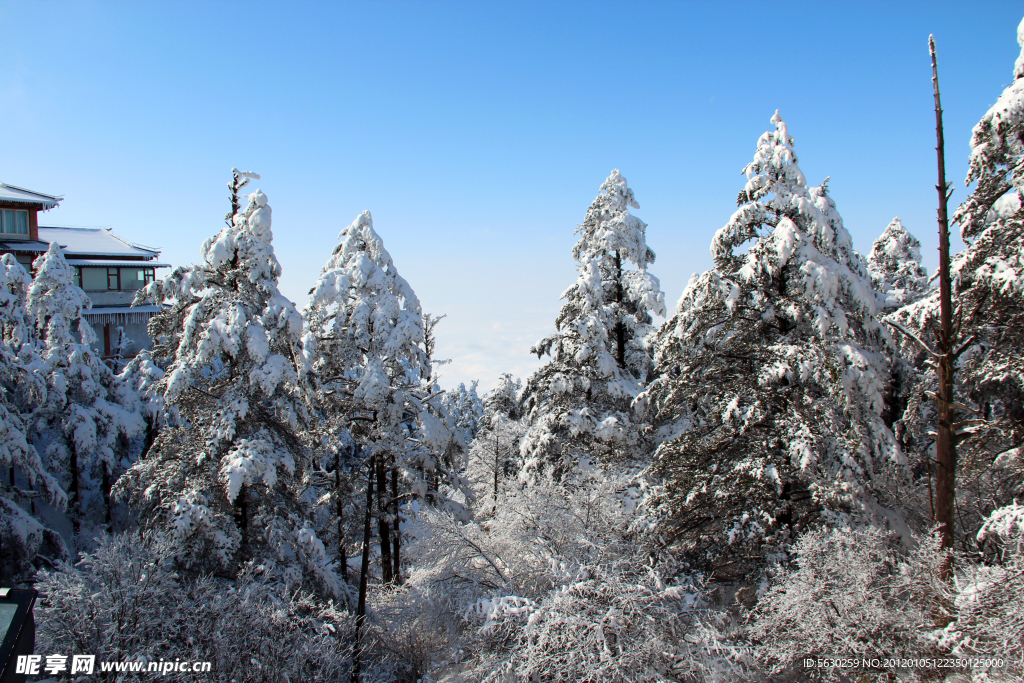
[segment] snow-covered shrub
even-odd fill
[[[606,471],[584,460],[556,481],[550,471],[535,486],[508,486],[480,520],[464,524],[439,511],[421,510],[411,526],[409,552],[414,568],[408,584],[438,616],[446,614],[449,628],[460,621],[461,636],[450,636],[452,653],[443,670],[462,681],[499,680],[670,680],[680,672],[702,676],[708,672],[744,670],[744,649],[702,603],[703,589],[668,556],[649,543],[651,536],[632,527],[644,484],[632,470]]]
[[[981,564],[942,548],[938,536],[915,536],[916,547],[906,554],[892,534],[870,527],[859,529],[823,528],[807,533],[793,545],[793,564],[775,579],[748,614],[744,637],[750,642],[753,659],[765,668],[765,674],[817,676],[816,680],[835,681],[855,679],[862,675],[881,676],[883,672],[847,667],[806,671],[801,666],[802,657],[830,657],[839,652],[869,658],[971,657],[1003,659],[1004,666],[991,668],[992,680],[1017,680],[1024,672],[1024,512],[1024,508],[1015,505],[993,512],[983,529],[982,539],[999,543],[1004,550],[999,563]],[[900,680],[941,680],[942,671],[921,667],[904,669]],[[951,558],[955,576],[951,584],[941,576]],[[983,674],[986,667],[977,667],[974,673]]]
[[[1006,673],[1024,678],[1024,506],[1015,503],[996,510],[987,518],[978,534],[979,543],[993,545],[992,562],[961,564],[951,597],[955,619],[942,630],[931,635],[943,649],[959,656],[989,657],[994,655],[1005,659],[1007,663]]]
[[[37,652],[95,654],[97,661],[210,661],[213,675],[207,680],[244,682],[335,681],[349,677],[351,617],[306,593],[296,593],[282,597],[265,582],[257,566],[241,573],[234,582],[207,577],[181,578],[174,570],[173,547],[151,536],[121,535],[104,540],[94,553],[85,555],[75,568],[67,564],[43,574],[37,586],[41,594],[36,610]],[[195,681],[191,675],[171,672],[161,677],[170,681]],[[120,676],[123,681],[149,680],[152,673]]]
[[[762,596],[750,616],[747,635],[755,644],[755,659],[764,663],[773,675],[786,670],[800,670],[803,657],[830,657],[840,653],[866,657],[916,657],[929,655],[921,630],[928,617],[927,607],[921,604],[927,597],[913,588],[922,585],[922,578],[900,556],[897,542],[887,533],[871,526],[862,529],[834,528],[814,530],[801,537],[792,548],[793,564]],[[838,667],[835,671],[815,672],[826,680],[840,680],[847,671]]]
[[[51,566],[54,562],[68,559],[68,554],[64,543],[58,533],[45,526],[14,502],[4,497],[0,497],[0,585],[10,586],[30,579],[40,566]]]

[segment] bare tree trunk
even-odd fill
[[[497,425],[495,425],[495,449],[494,472],[494,490],[495,508],[496,506],[496,500],[499,493],[499,468],[501,468],[500,449],[500,445],[497,430]]]
[[[381,555],[381,564],[382,582],[387,585],[393,582],[392,542],[388,518],[389,508],[387,501],[387,482],[384,458],[380,457],[376,460],[377,474],[378,514],[377,513],[379,542]]]
[[[103,489],[103,507],[105,510],[105,519],[106,525],[110,526],[111,522],[111,468],[104,462],[101,466],[103,470],[103,476],[101,485]]]
[[[68,492],[71,503],[70,508],[74,533],[78,533],[80,529],[80,519],[81,511],[79,469],[77,450],[76,446],[72,437],[69,443],[70,459],[69,466],[71,479]]]
[[[142,451],[140,455],[140,460],[145,459],[155,440],[158,434],[158,430],[156,417],[152,415],[146,415],[145,418],[146,428],[143,447]]]
[[[392,509],[394,522],[393,535],[393,579],[396,585],[400,585],[402,581],[400,569],[401,563],[401,527],[399,515],[399,502],[398,504],[399,492],[398,488],[399,480],[397,468],[393,468],[391,474],[391,483]]]
[[[360,677],[362,646],[362,633],[365,625],[366,609],[367,586],[371,537],[371,519],[373,507],[373,499],[375,464],[375,456],[371,455],[368,465],[367,472],[368,478],[366,500],[366,511],[364,521],[363,540],[357,608],[355,628],[355,643],[353,651],[353,664],[352,683],[359,683]]]
[[[338,536],[338,554],[341,567],[341,573],[343,581],[347,584],[349,580],[348,563],[346,552],[346,538],[344,518],[344,502],[342,494],[341,477],[341,458],[340,449],[336,449],[335,469],[336,499],[337,528]]]
[[[617,250],[615,255],[616,277],[616,300],[620,307],[619,315],[620,319],[616,324],[615,328],[617,345],[617,361],[620,368],[625,369],[625,325],[621,319],[624,294],[622,284],[622,274],[621,255]]]
[[[937,350],[938,359],[938,389],[937,396],[938,424],[936,442],[936,470],[935,515],[940,531],[942,548],[952,548],[954,540],[955,478],[957,463],[954,436],[954,342],[947,204],[949,192],[945,177],[943,128],[934,38],[930,36],[929,43],[932,66],[936,119],[938,182],[936,186],[939,195],[938,218],[940,259],[939,264],[940,316]],[[943,579],[950,580],[952,570],[948,563],[943,566]]]
[[[240,532],[239,555],[242,556],[248,545],[248,521],[247,487],[243,484],[240,488],[235,501],[235,506],[234,513],[236,524]]]

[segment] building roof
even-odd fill
[[[160,253],[159,249],[153,249],[134,244],[117,236],[108,229],[99,228],[46,227],[40,226],[38,230],[41,241],[58,243],[66,256],[76,255],[90,257],[129,257],[134,260],[149,260],[156,259]]]
[[[115,267],[140,267],[144,266],[148,268],[170,268],[171,264],[151,261],[144,261],[142,264],[135,260],[123,259],[87,259],[65,258],[67,264],[72,266]]]
[[[35,240],[28,240],[26,241],[0,241],[0,251],[5,252],[17,252],[21,251],[36,252],[46,252],[49,247],[48,243]]]
[[[39,209],[46,210],[54,208],[63,200],[63,196],[54,196],[41,193],[10,185],[0,182],[0,201],[22,203],[39,205]]]

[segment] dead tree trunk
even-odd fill
[[[361,670],[362,635],[365,624],[367,588],[371,534],[371,519],[373,507],[373,500],[375,465],[375,456],[371,455],[368,465],[367,472],[368,478],[366,500],[366,510],[364,520],[363,539],[358,596],[355,629],[355,640],[353,655],[352,683],[359,683]]]
[[[936,352],[937,357],[938,391],[936,397],[938,413],[938,424],[936,440],[936,474],[935,513],[943,548],[952,548],[954,540],[955,480],[957,463],[955,438],[954,373],[955,354],[953,348],[954,342],[953,315],[951,294],[950,254],[947,205],[950,192],[945,179],[943,127],[934,38],[930,36],[929,43],[932,67],[936,120],[938,180],[936,187],[938,192],[939,266],[940,318]],[[943,565],[943,578],[949,580],[951,573],[951,567]]]

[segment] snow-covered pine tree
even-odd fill
[[[143,430],[138,394],[109,368],[91,348],[96,339],[92,328],[81,316],[82,309],[92,305],[82,290],[74,284],[72,268],[67,264],[56,243],[51,243],[49,250],[34,262],[35,277],[28,290],[27,308],[42,339],[40,354],[44,362],[47,381],[46,402],[34,416],[35,438],[46,445],[45,454],[49,468],[66,481],[72,504],[70,514],[76,531],[86,510],[86,490],[96,492],[101,502],[95,521],[110,524],[112,483],[130,463],[130,444]],[[72,328],[78,332],[80,341],[73,336]]]
[[[929,287],[929,279],[926,271],[921,264],[920,242],[902,224],[898,216],[890,222],[879,238],[874,241],[872,250],[867,259],[868,272],[874,287],[885,296],[884,310],[890,311],[920,299],[927,295]]]
[[[973,129],[969,170],[965,184],[978,183],[975,189],[953,215],[953,221],[959,223],[965,247],[952,261],[954,322],[959,321],[959,363],[956,368],[957,434],[957,546],[973,547],[976,534],[989,512],[1024,496],[1024,464],[1018,448],[1024,439],[1024,304],[1024,217],[1020,199],[1024,186],[1024,175],[1019,170],[1024,162],[1024,20],[1016,32],[1022,51],[1014,66],[1014,79]],[[932,400],[922,394],[936,389],[935,372],[927,372],[913,393],[903,423],[921,445],[924,455],[932,449],[936,418]],[[929,342],[939,314],[938,294],[933,294],[892,314],[889,318]],[[909,354],[919,353],[919,346],[904,339]]]
[[[461,452],[465,447],[442,403],[443,393],[428,379],[430,364],[424,347],[423,317],[418,298],[408,283],[398,272],[379,235],[374,231],[371,213],[364,212],[339,234],[339,243],[311,291],[305,322],[318,347],[314,368],[322,380],[321,393],[326,414],[359,441],[376,466],[378,527],[383,580],[399,579],[401,535],[396,531],[400,520],[399,501],[407,491],[434,504],[452,504],[438,496],[438,481],[460,484]]]
[[[548,354],[552,359],[528,379],[522,400],[530,427],[522,443],[522,455],[529,472],[552,464],[558,472],[567,470],[586,454],[610,461],[627,455],[637,436],[629,405],[647,379],[652,361],[647,339],[654,331],[651,315],[665,316],[664,297],[657,278],[646,271],[656,256],[646,243],[646,224],[629,213],[629,208],[640,208],[625,179],[616,168],[605,181],[576,233],[580,238],[572,250],[579,275],[577,281],[561,295],[565,302],[555,322],[557,332],[539,341],[530,351],[541,357]]]
[[[880,302],[825,185],[809,188],[800,169],[786,125],[776,111],[773,130],[761,135],[753,161],[744,170],[748,180],[738,199],[739,208],[711,242],[716,268],[690,280],[673,318],[660,331],[657,346],[657,378],[635,405],[660,427],[651,473],[664,482],[647,503],[667,544],[679,548],[718,579],[753,579],[766,556],[783,549],[795,533],[824,518],[836,523],[887,516],[900,526],[880,486],[905,459],[881,417],[888,374],[886,356],[894,342],[876,317]]]
[[[900,218],[895,217],[875,242],[867,259],[868,273],[876,290],[881,293],[884,303],[880,312],[890,313],[901,307],[927,296],[929,291],[929,280],[926,270],[921,264],[920,241],[902,225]],[[904,451],[912,450],[914,446],[912,437],[897,422],[907,407],[911,392],[917,381],[918,368],[913,363],[913,355],[909,359],[897,354],[892,357],[891,375],[882,418],[890,429],[894,429]],[[920,462],[911,463],[919,475],[923,471]]]
[[[41,560],[67,559],[67,551],[59,535],[30,514],[33,497],[41,492],[48,503],[60,509],[66,506],[67,496],[55,477],[50,474],[30,441],[30,426],[25,419],[46,399],[45,366],[36,352],[36,337],[31,320],[25,309],[25,296],[32,279],[10,254],[0,259],[0,411],[0,582],[8,585],[27,579]],[[18,485],[19,478],[28,485],[29,491]]]
[[[468,389],[463,382],[454,389],[445,391],[442,402],[448,412],[454,419],[457,427],[461,432],[465,443],[470,443],[476,436],[480,428],[480,421],[484,413],[484,406],[477,392],[478,380],[473,380]]]
[[[180,268],[137,293],[135,303],[164,304],[166,309],[152,318],[148,329],[154,340],[152,359],[166,367],[166,373],[149,372],[152,388],[163,402],[165,425],[144,459],[132,467],[117,485],[140,511],[142,527],[167,531],[184,564],[233,572],[252,559],[285,586],[303,585],[334,598],[346,598],[347,590],[330,566],[326,551],[311,525],[303,480],[307,472],[306,449],[298,436],[308,417],[304,389],[310,368],[300,312],[277,290],[281,269],[272,247],[271,210],[265,195],[257,189],[231,218],[228,225],[202,245],[200,264]]]
[[[503,373],[494,388],[485,394],[483,401],[483,413],[479,421],[480,427],[470,447],[467,472],[476,487],[478,498],[486,496],[492,500],[492,513],[502,490],[501,481],[518,473],[520,442],[525,431],[519,398],[523,383],[517,378],[513,379],[510,373]]]

